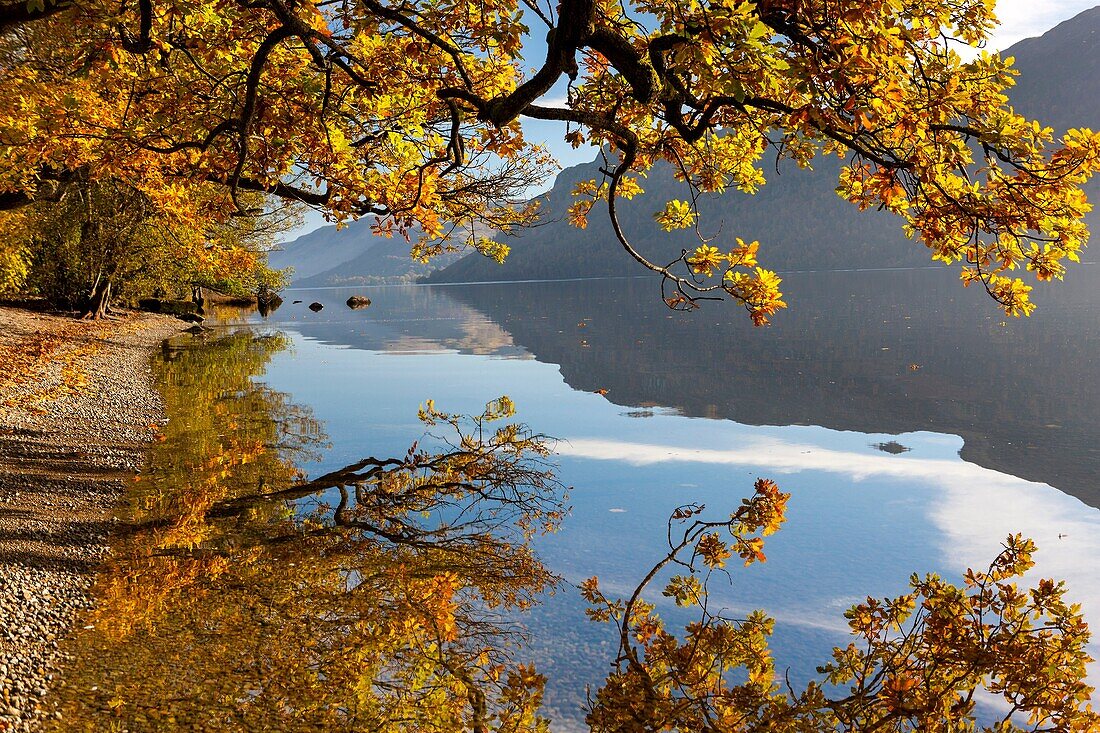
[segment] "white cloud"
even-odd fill
[[[731,449],[700,449],[673,445],[598,439],[575,438],[558,445],[561,454],[579,458],[620,461],[637,467],[673,462],[754,467],[764,475],[818,471],[842,475],[854,483],[870,481],[869,490],[879,497],[874,481],[897,479],[937,488],[938,494],[926,507],[931,524],[939,529],[942,557],[960,573],[968,567],[981,568],[1009,534],[1021,533],[1037,542],[1036,567],[1023,582],[1030,584],[1043,576],[1067,581],[1071,601],[1080,602],[1093,626],[1100,626],[1100,575],[1097,571],[1097,560],[1100,556],[1100,511],[1051,487],[987,469],[960,459],[862,453],[770,437],[747,437]],[[785,620],[802,618],[802,623],[828,629],[835,624],[828,613],[816,613],[810,609],[777,609]],[[1100,657],[1100,634],[1089,647],[1092,657]],[[1100,662],[1090,666],[1090,678],[1100,677]]]
[[[999,0],[994,11],[1001,22],[1000,28],[996,29],[989,45],[992,50],[1002,50],[1022,39],[1041,35],[1058,24],[1096,5],[1097,0]]]
[[[740,441],[738,447],[730,449],[708,449],[612,440],[579,438],[560,445],[557,451],[563,455],[600,460],[615,460],[638,466],[669,462],[681,462],[759,467],[777,473],[794,473],[813,470],[844,474],[854,481],[862,481],[870,477],[924,480],[934,476],[941,481],[963,484],[978,481],[997,487],[1028,483],[1020,479],[992,471],[955,459],[943,459],[863,453],[827,448],[810,443],[792,442],[770,437],[749,437]]]

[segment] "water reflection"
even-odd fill
[[[256,317],[259,313],[218,314],[218,323],[258,322],[288,327],[325,344],[400,353],[455,351],[470,354],[531,358],[524,349],[515,345],[511,335],[490,318],[451,297],[449,289],[407,286],[393,286],[380,288],[339,288],[289,291],[288,304],[275,315]],[[371,306],[360,309],[350,309],[344,301],[362,292],[371,292]],[[321,312],[311,312],[306,305],[315,301],[325,306]]]
[[[286,338],[239,332],[214,340],[197,339],[166,345],[155,371],[171,419],[130,496],[126,527],[97,588],[99,607],[69,652],[73,657],[63,686],[60,730],[106,730],[111,723],[124,730],[452,730],[496,724],[518,730],[532,726],[541,677],[510,664],[511,631],[501,614],[527,606],[557,580],[531,553],[527,539],[554,526],[561,517],[563,495],[545,463],[545,440],[507,422],[513,411],[508,399],[496,400],[470,421],[426,407],[420,418],[437,438],[396,457],[369,457],[307,481],[301,468],[318,458],[328,439],[309,408],[257,381],[271,357],[286,347]]]
[[[562,439],[562,479],[576,487],[573,515],[556,536],[537,543],[548,564],[574,582],[596,574],[613,590],[625,594],[659,551],[668,512],[686,500],[723,508],[737,501],[756,476],[773,476],[793,495],[787,527],[773,539],[769,562],[714,599],[736,613],[766,607],[779,621],[772,648],[795,684],[804,684],[847,634],[842,612],[864,596],[900,593],[910,572],[931,570],[951,578],[989,561],[1009,532],[1022,532],[1040,542],[1038,574],[1068,578],[1071,594],[1095,620],[1100,599],[1095,577],[1100,514],[1074,497],[1096,504],[1100,466],[1093,420],[1100,398],[1090,384],[1100,377],[1100,332],[1093,316],[1098,294],[1082,279],[1044,290],[1042,308],[1031,320],[1003,322],[990,303],[937,271],[817,274],[787,278],[793,307],[769,329],[753,329],[731,308],[672,315],[657,301],[649,280],[369,289],[374,306],[357,314],[337,308],[316,314],[286,308],[271,320],[294,334],[300,356],[273,365],[279,383],[322,411],[334,435],[334,456],[351,457],[361,439],[355,426],[370,423],[373,439],[395,447],[414,434],[399,416],[424,396],[424,384],[461,407],[503,390],[516,398],[526,421]],[[580,729],[584,686],[601,683],[612,647],[605,632],[585,622],[581,602],[561,593],[525,619],[534,632],[530,656],[550,678],[545,705],[561,730]],[[499,349],[500,340],[459,345],[461,338],[478,333],[502,334],[511,347]],[[339,303],[352,291],[330,290],[296,295]],[[340,386],[338,390],[307,376],[315,366]],[[427,333],[412,351],[402,348],[402,336]]]
[[[894,434],[924,429],[963,437],[961,456],[968,461],[1060,489],[1100,507],[1100,450],[1094,420],[1100,409],[1100,323],[1095,316],[1100,300],[1091,269],[1038,295],[1042,306],[1032,318],[1007,321],[978,291],[963,290],[949,273],[934,270],[867,273],[822,273],[788,276],[784,284],[793,305],[767,329],[754,329],[736,308],[712,308],[689,314],[669,314],[654,300],[651,281],[642,280],[595,284],[529,284],[520,298],[504,286],[452,288],[449,295],[490,317],[540,360],[559,364],[567,383],[579,390],[607,389],[607,399],[625,406],[655,404],[675,407],[685,415],[729,419],[752,425],[817,425],[842,430]]]
[[[596,574],[608,594],[627,595],[661,553],[669,512],[689,500],[731,510],[758,476],[771,476],[791,495],[787,526],[769,541],[769,563],[714,589],[713,606],[737,615],[765,607],[779,622],[771,645],[779,668],[799,687],[848,635],[842,611],[864,597],[901,593],[911,571],[937,571],[955,580],[967,566],[984,567],[1010,531],[1039,539],[1039,574],[1068,578],[1072,596],[1095,620],[1100,601],[1094,559],[1100,544],[1100,513],[1030,477],[1087,497],[1095,490],[1094,429],[1086,422],[1097,398],[1069,374],[1093,374],[1097,327],[1086,317],[1092,293],[1071,287],[1036,320],[1002,327],[992,314],[958,304],[968,293],[924,273],[866,275],[893,294],[856,294],[858,274],[817,276],[790,290],[808,298],[770,330],[752,330],[738,314],[713,309],[684,317],[664,311],[648,282],[558,283],[452,288],[368,288],[373,305],[357,312],[343,307],[349,290],[298,292],[264,322],[281,326],[286,336],[255,342],[247,330],[213,342],[209,365],[201,350],[169,350],[160,370],[174,415],[196,415],[170,426],[154,472],[136,485],[134,517],[140,529],[121,552],[103,616],[80,642],[80,660],[68,688],[67,728],[112,709],[131,728],[341,728],[353,713],[414,728],[461,728],[467,721],[425,719],[423,711],[469,709],[468,685],[439,659],[438,632],[420,602],[448,602],[466,623],[447,649],[475,666],[474,649],[498,661],[510,643],[499,624],[508,603],[523,607],[552,581],[548,568],[574,583]],[[521,542],[513,555],[490,542],[488,555],[459,542],[466,560],[393,546],[394,537],[455,527],[467,510],[456,504],[422,515],[427,497],[414,493],[398,525],[377,525],[380,495],[348,489],[364,452],[400,457],[425,429],[413,416],[425,396],[471,414],[501,392],[514,397],[526,422],[562,439],[557,456],[561,480],[576,487],[573,515],[552,535],[532,540],[545,566]],[[560,731],[582,728],[586,684],[599,687],[616,652],[606,627],[587,623],[578,596],[566,591],[521,614],[533,639],[519,654],[550,677],[543,706]],[[521,581],[502,600],[482,573]],[[687,613],[654,596],[671,626],[691,620]],[[183,494],[155,481],[158,471],[189,487]],[[305,467],[323,478],[309,484],[296,471]],[[164,709],[151,702],[164,692],[173,703]],[[305,309],[313,299],[327,304],[320,314]],[[1059,348],[1067,328],[1080,334]],[[397,660],[396,673],[378,660]],[[510,524],[490,519],[495,532]]]
[[[1042,306],[1032,318],[1007,320],[982,293],[962,289],[951,273],[935,270],[794,274],[784,280],[792,305],[768,329],[754,329],[739,309],[719,305],[688,314],[671,314],[656,296],[650,279],[369,289],[374,305],[356,314],[339,305],[352,290],[299,291],[296,296],[335,304],[315,315],[298,306],[280,312],[272,320],[320,342],[366,350],[405,351],[452,349],[468,354],[527,355],[559,367],[567,383],[576,390],[603,393],[610,402],[629,408],[666,406],[688,416],[728,419],[751,425],[812,425],[877,434],[925,430],[962,436],[964,460],[1033,481],[1049,484],[1100,507],[1100,454],[1094,419],[1100,408],[1100,322],[1095,317],[1100,295],[1089,279],[1096,275],[1089,267],[1036,295]]]

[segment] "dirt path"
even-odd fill
[[[149,354],[163,339],[189,325],[173,318],[142,313],[117,322],[91,323],[0,306],[0,731],[33,731],[44,717],[54,715],[48,693],[63,659],[57,647],[90,604],[89,587],[106,546],[112,511],[125,485],[142,465],[144,450],[163,418],[161,401],[153,386]]]

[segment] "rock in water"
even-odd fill
[[[189,313],[185,313],[176,317],[183,321],[197,324],[201,324],[205,319],[204,317],[197,314]]]
[[[352,309],[360,309],[365,308],[371,305],[371,301],[369,298],[362,296],[350,296],[346,302],[347,306]]]
[[[307,307],[312,311],[317,312],[322,310],[324,306],[319,302],[313,302]]]

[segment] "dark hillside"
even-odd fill
[[[1012,102],[1017,111],[1051,126],[1058,135],[1073,127],[1100,129],[1100,5],[1063,22],[1041,37],[1025,39],[1005,50],[1004,55],[1014,57],[1020,74],[1011,93]]]
[[[734,192],[705,201],[700,207],[706,234],[720,233],[727,242],[734,236],[761,241],[761,265],[780,271],[823,270],[933,265],[923,247],[903,237],[899,218],[880,212],[859,212],[834,194],[839,160],[819,159],[812,173],[787,164],[778,175],[766,165],[769,182],[754,196]],[[593,210],[586,230],[574,229],[563,218],[575,182],[599,176],[595,162],[564,170],[544,199],[545,225],[506,240],[513,248],[507,263],[502,266],[478,256],[468,256],[428,277],[430,283],[544,279],[643,274],[643,270],[624,253],[614,237],[605,212]],[[1095,8],[1065,22],[1040,37],[1023,40],[1003,52],[1015,58],[1020,75],[1011,97],[1020,112],[1049,124],[1059,133],[1072,126],[1100,127],[1100,8]],[[687,197],[667,167],[657,169],[641,183],[647,194],[625,203],[620,217],[629,238],[641,252],[656,261],[671,262],[684,248],[693,249],[699,244],[692,231],[665,233],[652,221],[652,214],[665,200]],[[1100,199],[1100,183],[1090,185],[1093,200]],[[1093,229],[1100,227],[1100,214],[1092,214]]]

